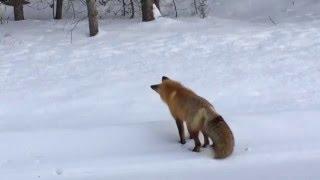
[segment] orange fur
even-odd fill
[[[199,152],[201,144],[198,135],[200,130],[204,134],[205,140],[204,146],[208,145],[209,141],[208,136],[211,138],[214,144],[215,158],[224,158],[228,156],[233,152],[234,142],[234,138],[231,130],[222,117],[217,113],[212,105],[205,99],[199,96],[191,90],[185,87],[178,82],[170,79],[164,76],[162,82],[163,83],[151,86],[151,88],[158,92],[162,100],[167,104],[172,115],[176,121],[179,132],[180,137],[180,141],[183,145],[185,143],[184,136],[183,121],[186,122],[188,131],[195,142],[195,146],[193,151]]]

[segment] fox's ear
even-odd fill
[[[162,79],[162,81],[169,80],[169,78],[165,76],[163,76]]]
[[[150,86],[154,91],[159,92],[159,84],[155,84],[157,85],[152,85]]]

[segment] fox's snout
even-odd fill
[[[152,85],[150,86],[153,90],[157,91],[159,86],[160,85]]]

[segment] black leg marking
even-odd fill
[[[201,143],[199,139],[199,131],[195,132],[189,132],[192,134],[190,134],[193,139],[195,143],[195,146],[193,150],[195,152],[200,152]]]
[[[203,147],[205,147],[209,145],[210,143],[208,135],[205,131],[202,131],[204,138],[204,143]]]
[[[180,141],[181,144],[185,144],[186,142],[185,138],[184,129],[183,121],[182,121],[178,119],[176,119],[176,122],[179,133]]]

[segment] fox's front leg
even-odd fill
[[[183,121],[182,121],[178,119],[176,119],[176,122],[179,133],[180,138],[180,142],[181,144],[185,144],[186,143],[184,130],[184,126]]]

